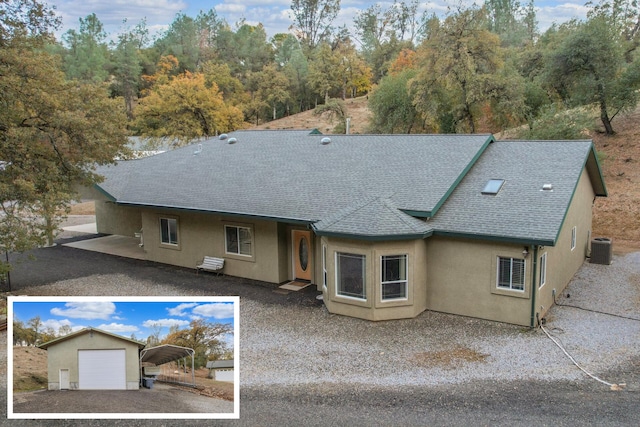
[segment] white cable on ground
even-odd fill
[[[623,389],[626,385],[625,383],[613,384],[603,380],[592,374],[579,365],[576,361],[563,347],[557,340],[553,338],[551,334],[546,330],[542,324],[540,324],[540,327],[543,331],[563,352],[574,364],[576,366],[582,371],[590,377],[604,384],[609,386],[611,390],[615,391],[619,391]]]

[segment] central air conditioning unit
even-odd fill
[[[607,238],[596,238],[591,241],[591,255],[590,262],[596,264],[610,265],[612,261],[612,244],[611,239]]]

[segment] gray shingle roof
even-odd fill
[[[312,224],[317,234],[377,239],[396,239],[425,237],[434,233],[552,244],[556,239],[582,170],[586,165],[597,195],[607,195],[591,141],[494,141],[491,135],[332,135],[330,144],[321,144],[323,135],[313,135],[306,131],[240,131],[228,135],[237,139],[236,144],[216,138],[197,144],[139,160],[127,161],[98,170],[107,177],[99,187],[119,204],[163,207],[276,219],[280,221]],[[498,195],[481,195],[488,179],[506,179]],[[541,192],[542,184],[553,184],[553,192]],[[431,218],[428,222],[414,217]]]
[[[555,243],[579,179],[586,164],[596,165],[592,141],[497,141],[490,145],[470,172],[462,181],[437,214],[429,223],[436,230],[435,234],[457,234],[480,237],[503,238],[510,240],[551,245]],[[489,179],[504,179],[505,183],[497,195],[482,195],[481,191]],[[607,195],[602,181],[593,183],[597,195]],[[554,191],[541,191],[544,184],[551,184]],[[589,171],[591,176],[598,176],[599,172]]]
[[[197,144],[139,160],[120,162],[118,166],[99,169],[106,179],[99,187],[120,204],[145,205],[254,216],[312,223],[353,207],[355,200],[385,198],[399,209],[426,217],[434,213],[492,139],[491,135],[332,135],[330,144],[321,144],[322,135],[310,135],[308,131],[239,131],[228,136],[237,138],[235,145],[216,138],[203,142],[200,154]],[[387,213],[390,223],[372,223],[381,229],[363,230],[373,235],[386,234],[399,218]]]
[[[324,219],[314,224],[313,228],[317,233],[325,235],[346,236],[352,235],[365,236],[372,239],[382,239],[415,238],[426,237],[432,230],[425,221],[413,217],[399,210],[387,199],[376,198],[355,204]]]

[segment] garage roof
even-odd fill
[[[115,334],[106,331],[91,327],[87,327],[80,330],[44,343],[40,344],[39,347],[46,350],[48,347],[84,334],[91,333],[99,333],[105,335],[136,344],[139,348],[143,348],[145,344],[138,341],[134,340]]]
[[[194,349],[168,344],[157,346],[141,350],[140,361],[144,362],[152,363],[156,365],[160,365],[166,363],[186,357],[194,355]]]

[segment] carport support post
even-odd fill
[[[194,362],[194,357],[195,351],[191,354],[192,364],[192,371],[191,369],[192,375],[192,383],[195,388],[196,384],[195,379]]]

